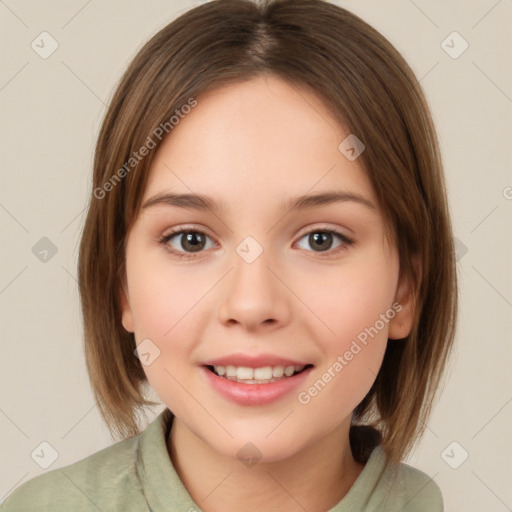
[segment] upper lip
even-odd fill
[[[209,360],[203,363],[206,366],[230,366],[256,368],[271,366],[306,366],[310,362],[299,361],[270,354],[251,355],[245,354],[232,354]]]

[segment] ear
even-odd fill
[[[397,289],[395,297],[396,309],[395,307],[396,315],[389,321],[389,329],[388,338],[393,339],[401,339],[405,338],[410,334],[415,314],[417,294],[417,290],[413,288],[413,284],[411,280],[405,276],[401,276]],[[420,260],[418,255],[412,256],[412,264],[419,279],[421,283],[421,273]]]
[[[133,317],[130,305],[129,296],[127,290],[126,275],[122,280],[119,292],[119,300],[121,311],[121,316],[122,324],[125,330],[129,332],[134,332],[134,326]]]

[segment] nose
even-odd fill
[[[255,261],[249,263],[235,253],[233,259],[233,268],[226,277],[224,285],[221,292],[222,296],[217,312],[219,321],[227,326],[234,325],[239,325],[248,331],[255,331],[263,329],[270,331],[281,327],[289,322],[290,316],[290,293],[278,271],[269,252],[264,250]]]

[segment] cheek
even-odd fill
[[[330,332],[331,336],[322,336],[339,350],[366,329],[374,325],[389,309],[394,301],[398,276],[398,267],[395,260],[386,260],[383,256],[376,253],[344,267],[335,269],[323,277],[321,282],[316,281],[309,284],[308,301],[314,305],[314,310],[330,329],[325,332]],[[387,338],[388,322],[383,325],[379,322],[378,327]]]
[[[190,359],[195,347],[201,340],[200,332],[201,318],[209,298],[208,293],[217,278],[212,277],[212,270],[204,270],[200,275],[194,266],[170,264],[165,255],[152,253],[142,249],[132,251],[127,267],[130,302],[134,325],[137,345],[149,338],[152,343],[147,346],[158,355],[150,365],[143,365],[143,369],[152,387],[164,402],[173,409],[180,410],[181,403],[187,400],[179,383],[183,381],[184,363]]]
[[[133,316],[137,340],[141,337],[164,341],[176,337],[176,333],[183,329],[189,319],[188,315],[193,314],[193,308],[207,291],[209,280],[202,280],[192,273],[186,265],[181,266],[169,263],[165,257],[158,253],[153,259],[145,255],[144,258],[134,253],[131,260],[131,268],[127,269],[129,277],[130,303]]]
[[[316,338],[325,356],[319,371],[320,378],[316,390],[329,388],[320,401],[344,403],[346,408],[345,412],[352,410],[362,399],[369,390],[375,379],[379,370],[387,344],[390,320],[396,315],[393,305],[398,275],[398,266],[396,261],[385,260],[381,255],[335,271],[324,279],[323,294],[318,289],[309,295],[318,315],[329,328],[318,328]],[[312,390],[313,395],[318,391]]]
[[[145,364],[142,356],[143,369],[151,386],[159,397],[174,411],[181,411],[188,399],[179,383],[183,381],[181,373],[184,361],[188,359],[195,337],[191,329],[191,324],[198,301],[205,293],[206,284],[196,277],[191,276],[176,265],[169,265],[165,257],[149,258],[147,250],[143,259],[135,251],[131,254],[130,265],[127,269],[129,278],[130,302],[137,345],[144,343],[151,356],[150,364]],[[150,340],[149,345],[146,339]]]

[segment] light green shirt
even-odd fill
[[[9,495],[0,507],[1,512],[80,512],[108,512],[113,511],[132,512],[201,512],[200,506],[194,502],[179,477],[168,454],[166,440],[172,418],[169,410],[165,409],[142,433],[137,436],[118,442],[78,462],[35,477],[22,485]],[[377,446],[372,452],[362,472],[342,500],[327,512],[443,512],[443,500],[437,484],[424,473],[406,464],[385,465],[385,456],[381,447]]]

